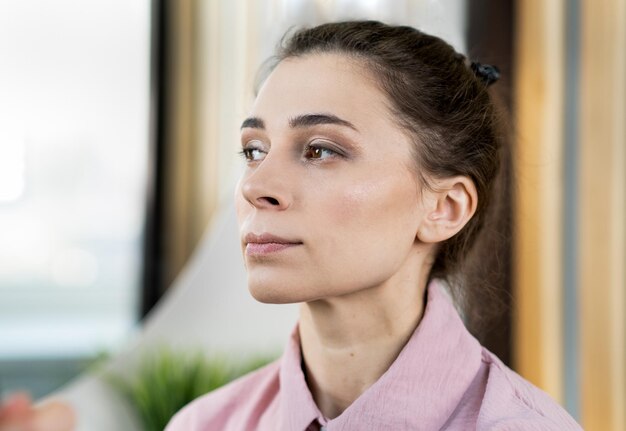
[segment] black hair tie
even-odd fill
[[[500,73],[499,69],[495,66],[487,64],[482,64],[478,62],[472,62],[470,66],[475,75],[488,86],[496,82],[500,77]]]

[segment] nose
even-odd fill
[[[278,159],[271,159],[268,154],[265,159],[257,166],[247,171],[244,175],[240,183],[240,191],[244,199],[254,207],[258,209],[285,210],[291,205],[292,195],[289,189],[289,182],[288,173],[283,164],[279,163]]]

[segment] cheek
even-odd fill
[[[388,180],[373,181],[365,180],[351,185],[328,201],[316,224],[323,229],[317,237],[321,240],[313,252],[312,261],[316,269],[311,278],[319,288],[324,288],[323,296],[332,296],[346,293],[381,284],[393,277],[411,258],[418,224],[418,218],[416,200],[408,185]]]
[[[372,206],[371,198],[380,193],[379,185],[367,181],[363,182],[355,183],[348,187],[342,188],[337,199],[333,203],[330,213],[332,215],[334,223],[340,225],[349,224],[353,223],[357,220],[361,220],[363,216],[369,213]]]
[[[324,238],[319,258],[330,262],[335,270],[366,275],[373,271],[391,271],[403,262],[413,245],[420,220],[420,208],[418,204],[418,193],[415,183],[409,175],[389,175],[387,168],[381,176],[372,175],[343,185],[334,191],[332,197],[320,204],[318,224],[325,232],[318,237]]]
[[[337,226],[356,231],[366,230],[376,237],[378,232],[385,232],[391,230],[397,230],[406,234],[411,235],[405,228],[414,225],[418,215],[417,211],[418,207],[417,192],[409,178],[405,180],[400,178],[385,176],[374,179],[365,179],[342,188],[337,199],[330,203],[329,213],[332,217],[332,224]]]

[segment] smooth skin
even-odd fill
[[[270,303],[301,303],[299,329],[308,384],[318,407],[327,418],[337,417],[387,370],[417,326],[423,314],[426,283],[438,244],[459,232],[476,211],[477,195],[473,182],[468,177],[429,178],[431,188],[419,183],[412,139],[395,121],[386,96],[378,87],[374,77],[359,60],[340,54],[310,54],[282,61],[269,76],[259,92],[249,118],[242,125],[241,142],[247,166],[236,190],[236,205],[250,292],[257,300]],[[258,236],[269,234],[285,239],[295,245],[273,253],[253,253],[247,243],[250,234]]]

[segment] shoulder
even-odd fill
[[[489,368],[488,377],[483,400],[478,417],[477,429],[482,430],[500,431],[517,430],[552,430],[556,431],[573,430],[583,430],[566,411],[546,393],[536,387],[509,368],[494,355],[483,347],[482,360]]]
[[[228,384],[218,389],[196,399],[180,410],[169,422],[165,431],[196,431],[212,429],[240,429],[239,422],[244,421],[255,420],[252,416],[261,414],[269,408],[272,403],[276,401],[279,389],[279,359],[259,369],[239,378]]]

